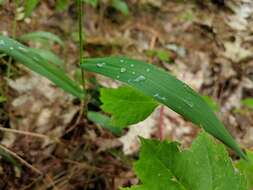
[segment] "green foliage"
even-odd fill
[[[84,2],[89,4],[93,6],[94,7],[96,7],[98,4],[98,0],[83,0]]]
[[[15,158],[14,159],[12,155],[11,155],[2,148],[0,148],[0,157],[6,161],[10,163],[14,166],[20,171],[22,169],[20,163],[19,165],[19,161],[18,163]]]
[[[57,43],[62,46],[64,46],[64,42],[56,35],[50,32],[40,31],[35,31],[37,32],[33,32],[26,34],[25,34],[19,37],[20,40],[25,42],[30,41],[38,41],[40,42],[42,40],[52,41]]]
[[[137,123],[143,120],[150,115],[158,104],[151,98],[137,91],[132,88],[126,86],[115,89],[101,89],[101,96],[100,98],[103,104],[101,107],[103,111],[107,112],[112,114],[112,120],[111,124],[117,126],[121,127],[125,127],[129,125]]]
[[[38,54],[33,51],[32,52],[29,48],[14,40],[4,36],[0,36],[0,52],[6,53],[8,55],[12,57],[33,71],[34,71],[45,77],[66,91],[79,98],[83,98],[84,95],[82,89],[79,87],[80,86],[70,79],[68,77],[64,72],[63,70],[50,63]]]
[[[6,101],[6,97],[5,97],[1,95],[0,96],[0,103],[2,103]]]
[[[26,17],[30,16],[32,12],[38,4],[39,2],[39,0],[26,0],[25,2],[24,9],[25,7],[24,13],[25,11],[25,15]]]
[[[178,144],[174,142],[170,143],[166,141],[162,142],[155,140],[148,140],[142,139],[142,143],[140,156],[140,160],[135,165],[135,170],[142,183],[141,185],[130,188],[123,188],[126,190],[219,190],[247,190],[247,184],[243,175],[242,175],[233,168],[233,164],[226,151],[224,146],[222,144],[218,144],[209,136],[205,133],[201,133],[193,143],[192,147],[188,150],[182,151],[178,148]]]
[[[6,0],[0,0],[0,6],[5,4],[6,2]]]
[[[41,49],[30,48],[31,51],[33,51],[38,54],[43,58],[49,62],[58,66],[62,68],[64,67],[64,63],[57,55],[52,52],[47,50]]]
[[[171,63],[171,59],[169,53],[167,51],[161,50],[149,50],[145,53],[149,56],[152,57],[156,57],[161,61],[168,62],[166,63]]]
[[[118,136],[122,134],[122,129],[118,127],[114,126],[110,124],[111,120],[110,117],[107,116],[98,112],[94,112],[90,111],[91,112],[88,112],[87,116],[89,120],[112,132],[113,134],[118,135]]]
[[[247,154],[249,159],[246,161],[241,159],[241,160],[236,163],[236,166],[241,172],[242,173],[246,176],[248,184],[248,189],[252,189],[253,187],[253,152],[247,151]]]
[[[249,108],[253,109],[253,98],[247,98],[241,101],[241,103],[245,106]]]
[[[246,158],[245,155],[221,122],[219,120],[205,101],[194,90],[165,71],[151,64],[146,64],[145,62],[121,57],[109,57],[107,58],[103,58],[85,59],[85,63],[81,64],[81,67],[89,71],[95,72],[123,82],[131,86],[140,91],[144,94],[153,98],[159,102],[167,106],[187,119],[201,127],[202,127],[209,133],[223,142],[234,150],[242,157]],[[114,110],[109,112],[115,112]]]
[[[121,12],[122,14],[127,15],[129,14],[128,5],[122,0],[112,0],[111,4],[112,6],[113,7],[117,10]]]
[[[218,112],[220,109],[220,108],[217,102],[214,101],[211,97],[207,96],[202,96],[202,98],[206,101],[209,106],[214,112]]]
[[[59,11],[63,11],[67,9],[69,5],[70,1],[68,0],[57,0],[56,3],[56,10]]]

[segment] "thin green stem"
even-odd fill
[[[80,45],[79,50],[79,62],[81,65],[81,61],[83,57],[83,50],[84,46],[83,39],[83,16],[84,18],[83,11],[83,4],[82,0],[78,0],[77,3],[78,1],[78,15],[79,31],[79,47]],[[82,81],[84,85],[85,80],[84,82],[84,71],[84,70],[82,70],[82,79],[83,81]],[[84,89],[85,91],[85,88]]]
[[[79,35],[79,65],[81,70],[81,74],[83,87],[83,91],[85,95],[83,99],[81,101],[80,109],[78,117],[74,125],[69,129],[65,132],[67,133],[73,130],[80,122],[84,115],[86,115],[87,111],[87,102],[88,102],[85,85],[85,74],[83,69],[81,69],[81,64],[83,57],[84,46],[83,33],[83,26],[84,16],[83,11],[84,13],[83,6],[83,1],[81,0],[77,0],[78,12],[78,17]]]
[[[76,0],[77,5],[78,9],[78,19],[79,37],[79,64],[81,71],[82,82],[83,88],[84,97],[81,101],[79,114],[77,119],[73,126],[72,126],[65,132],[68,133],[74,129],[80,122],[84,115],[86,115],[87,111],[87,97],[85,85],[85,74],[83,69],[81,69],[81,64],[83,57],[84,46],[83,33],[83,24],[84,18],[83,11],[84,13],[83,6],[83,0]]]

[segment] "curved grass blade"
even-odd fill
[[[151,64],[147,64],[144,62],[121,57],[109,57],[107,58],[103,58],[85,59],[81,65],[82,68],[90,71],[98,73],[123,82],[135,88],[145,94],[152,97],[161,103],[167,106],[187,119],[191,121],[204,129],[215,137],[223,142],[234,150],[240,156],[246,159],[246,156],[216,116],[200,95],[199,95],[187,85],[165,71]]]
[[[43,58],[38,54],[33,51],[32,51],[27,47],[16,41],[10,38],[4,36],[0,36],[0,52],[6,53],[8,55],[12,57],[33,71],[34,71],[45,77],[50,80],[58,86],[62,88],[64,90],[79,98],[83,98],[84,95],[82,89],[73,81],[65,74],[63,70],[52,64],[48,63],[48,61]]]
[[[48,61],[48,62],[53,64],[61,68],[64,68],[64,64],[63,60],[60,59],[57,55],[50,51],[44,49],[40,49],[30,48],[31,51],[33,51],[38,54],[43,58]]]
[[[25,10],[23,11],[25,11],[25,15],[26,17],[30,16],[32,12],[38,4],[39,2],[39,0],[26,0],[25,3],[24,8],[25,6]]]
[[[61,39],[61,38],[54,34],[50,32],[41,31],[37,31],[35,32],[31,32],[27,34],[25,34],[17,38],[20,39],[22,41],[33,41],[46,40],[55,42],[62,46],[64,46],[64,42]]]

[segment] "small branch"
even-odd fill
[[[10,150],[4,146],[0,144],[0,149],[2,149],[6,152],[10,154],[12,156],[18,160],[24,165],[29,168],[36,173],[40,175],[43,175],[43,173],[39,170],[30,164],[22,158],[17,154],[14,152]]]
[[[48,139],[56,142],[60,142],[61,141],[57,138],[52,137],[37,133],[30,132],[26,131],[24,131],[13,129],[5,128],[1,126],[0,127],[0,131],[6,132],[19,134],[23,135],[30,136],[43,139],[45,140],[49,140]]]

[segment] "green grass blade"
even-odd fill
[[[39,2],[39,0],[26,0],[25,3],[24,8],[25,6],[25,15],[26,17],[30,16],[32,12],[38,4]]]
[[[93,122],[110,131],[114,134],[120,136],[122,133],[122,129],[116,126],[112,125],[111,125],[110,121],[111,123],[111,118],[101,113],[97,112],[89,111],[87,115],[88,119]]]
[[[23,36],[18,37],[19,40],[27,42],[28,41],[32,41],[47,40],[55,42],[62,46],[64,46],[64,42],[61,39],[61,38],[54,34],[50,32],[41,31],[37,31],[35,32],[31,32],[27,34],[21,35]]]
[[[5,53],[29,68],[30,69],[36,72],[50,80],[58,86],[75,96],[81,98],[84,96],[81,88],[65,74],[63,70],[52,64],[48,63],[48,61],[43,58],[38,54],[33,51],[32,51],[27,47],[16,41],[10,38],[4,36],[0,36],[0,52],[1,52]]]
[[[38,54],[43,58],[48,61],[48,62],[58,66],[61,68],[64,68],[64,63],[62,59],[61,59],[55,54],[51,51],[43,49],[40,49],[30,48],[31,51],[33,51]]]
[[[247,158],[240,148],[219,120],[200,95],[199,95],[187,85],[163,70],[151,64],[147,64],[144,62],[121,57],[110,57],[106,58],[85,59],[81,67],[86,70],[98,73],[123,82],[135,88],[145,94],[152,97],[161,103],[167,106],[187,119],[191,121],[204,129],[215,137],[223,142],[237,152],[237,154],[244,158]]]

